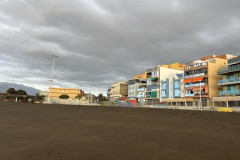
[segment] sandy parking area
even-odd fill
[[[99,159],[104,160],[108,159],[115,160],[152,160],[150,159],[163,160],[171,159],[180,160],[192,159],[203,160],[228,160],[239,159],[240,155],[240,113],[227,113],[196,111],[173,110],[161,109],[129,108],[113,107],[85,106],[50,105],[28,104],[0,103],[0,160],[78,160]]]

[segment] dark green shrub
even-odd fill
[[[69,95],[63,94],[64,95],[60,95],[59,98],[62,99],[69,99]]]
[[[9,88],[7,91],[7,93],[12,94],[16,94],[16,92],[14,88]]]

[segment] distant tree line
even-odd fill
[[[27,95],[27,92],[23,90],[19,89],[21,90],[16,90],[13,88],[9,88],[7,91],[8,94],[12,94],[21,95]]]

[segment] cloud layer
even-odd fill
[[[198,1],[186,0],[110,0],[50,0],[46,1],[36,0],[0,0],[0,81],[10,81],[14,78],[15,82],[45,90],[48,88],[52,62],[51,55],[54,54],[58,56],[55,62],[54,85],[62,87],[75,87],[84,89],[87,92],[106,94],[107,87],[112,83],[122,80],[127,80],[131,78],[136,74],[142,73],[147,69],[160,64],[166,64],[176,62],[185,63],[210,54],[222,54],[226,53],[238,55],[240,48],[240,2],[236,0],[213,0],[209,1],[205,0]]]

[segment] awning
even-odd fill
[[[183,75],[181,74],[177,74],[178,77],[183,77]]]
[[[157,78],[153,78],[150,80],[154,81],[158,79]]]
[[[193,79],[184,79],[183,83],[188,83],[193,81]]]
[[[194,77],[193,82],[197,82],[202,81],[204,77],[198,77],[200,78],[195,78]]]
[[[205,89],[205,93],[208,93],[208,86],[206,86]]]
[[[200,87],[196,87],[198,88],[193,88],[193,91],[199,91],[200,89]],[[203,88],[205,87],[201,87],[201,90],[205,89]]]

